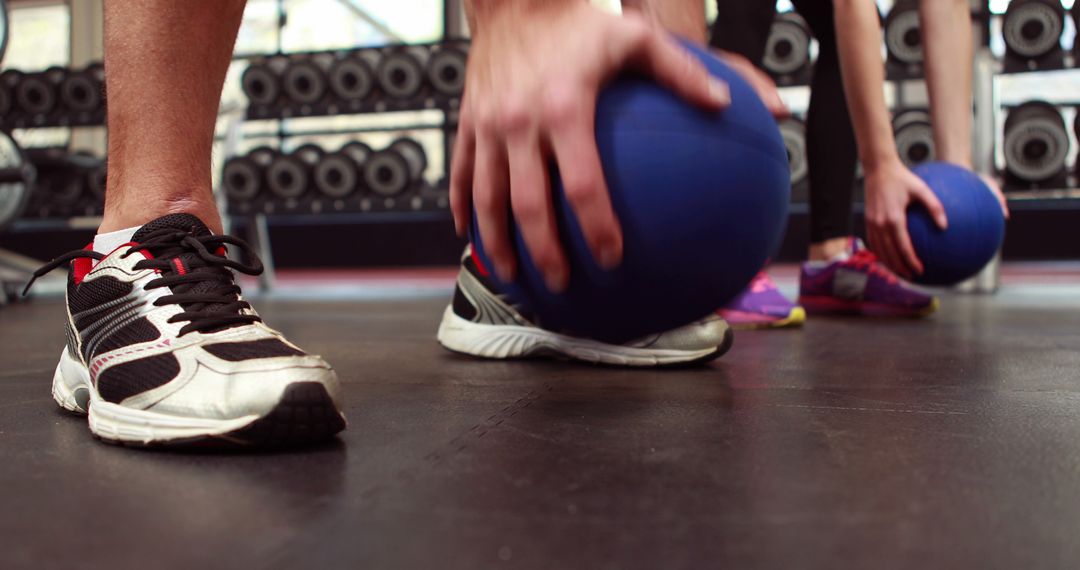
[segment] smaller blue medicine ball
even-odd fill
[[[948,222],[946,231],[939,229],[924,206],[915,202],[907,211],[908,228],[915,252],[924,265],[924,272],[914,277],[915,282],[928,285],[952,285],[974,276],[990,262],[1002,245],[1005,231],[1005,218],[998,200],[984,181],[974,173],[957,165],[940,162],[930,162],[918,166],[912,171],[924,180],[941,202],[945,210]]]

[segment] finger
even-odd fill
[[[471,213],[470,209],[472,193],[475,152],[475,139],[473,129],[463,110],[461,114],[452,152],[450,183],[450,201],[456,233],[460,237],[464,236],[470,223]]]
[[[610,201],[594,133],[595,110],[594,106],[595,96],[580,96],[576,97],[562,97],[562,101],[549,102],[548,118],[550,144],[555,155],[565,196],[574,212],[594,258],[604,269],[613,269],[622,261],[623,245],[621,230]]]
[[[722,50],[714,50],[729,66],[748,82],[765,104],[770,113],[777,119],[783,119],[790,116],[790,111],[781,97],[774,81],[765,73],[751,63],[744,56]]]
[[[731,101],[730,89],[726,83],[711,75],[703,63],[668,35],[643,23],[637,23],[627,27],[632,31],[617,39],[623,40],[613,46],[618,63],[627,63],[652,77],[666,87],[688,101],[704,108],[718,110],[729,105]]]
[[[887,267],[899,275],[906,278],[910,277],[910,271],[903,261],[893,237],[894,230],[890,228],[882,232],[881,237],[882,250],[879,255]]]
[[[948,228],[948,222],[946,212],[944,207],[936,195],[924,184],[920,184],[913,187],[913,195],[928,211],[937,226],[943,231]]]
[[[506,282],[513,281],[515,268],[514,257],[510,245],[507,215],[508,185],[505,158],[496,138],[487,133],[479,133],[476,140],[476,159],[474,165],[474,181],[473,198],[478,228],[485,250],[499,278]]]
[[[905,223],[899,223],[894,228],[892,236],[892,240],[896,247],[899,258],[909,270],[909,274],[923,274],[924,267],[917,255],[912,244],[908,230]]]
[[[1010,219],[1010,211],[1008,207],[1007,199],[996,180],[989,176],[982,176],[984,181],[992,191],[1002,207],[1003,214],[1006,219]]]
[[[568,281],[568,266],[559,242],[552,204],[549,175],[536,130],[529,130],[509,137],[507,149],[510,181],[511,204],[515,219],[531,258],[544,277],[547,288],[554,293],[565,291]]]

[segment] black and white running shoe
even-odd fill
[[[538,356],[559,356],[592,363],[638,367],[681,365],[708,361],[722,356],[732,345],[733,333],[727,322],[715,314],[683,327],[624,344],[617,345],[545,330],[522,307],[513,305],[502,295],[495,293],[492,283],[471,254],[471,248],[466,248],[452,301],[445,311],[436,337],[442,345],[451,351],[490,359],[505,359]]]
[[[214,443],[272,446],[298,445],[325,440],[346,427],[340,408],[340,387],[335,372],[321,357],[307,354],[266,325],[242,297],[231,270],[254,275],[262,272],[261,264],[246,243],[230,236],[214,236],[198,218],[182,213],[159,218],[138,229],[131,242],[104,256],[89,249],[73,251],[40,268],[34,278],[67,263],[71,269],[67,291],[67,342],[54,375],[52,393],[58,404],[69,411],[88,415],[90,430],[106,441],[136,445]],[[226,258],[225,244],[237,245],[253,262],[245,264]]]

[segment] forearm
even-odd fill
[[[637,12],[667,31],[685,38],[699,44],[705,44],[707,39],[704,3],[700,0],[622,0],[622,6],[625,11]]]
[[[859,157],[867,171],[899,160],[894,141],[890,120],[883,93],[884,79],[884,68],[880,53],[882,35],[875,4],[867,0],[835,0],[835,24],[844,90],[858,145]]]
[[[937,159],[970,167],[972,158],[971,143],[973,51],[973,31],[967,0],[920,0],[920,21],[923,37],[925,65]]]

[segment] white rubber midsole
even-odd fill
[[[711,347],[699,350],[653,349],[616,345],[558,334],[535,327],[508,325],[493,325],[474,323],[456,315],[449,305],[445,310],[437,335],[438,341],[449,350],[480,357],[496,359],[516,358],[546,354],[558,354],[587,362],[631,366],[652,366],[695,361],[716,352],[719,347]]]
[[[101,438],[114,441],[139,443],[166,442],[226,434],[242,428],[258,419],[259,415],[251,415],[233,419],[221,420],[176,416],[135,409],[104,401],[93,386],[87,368],[80,362],[71,356],[65,347],[62,353],[54,375],[52,393],[58,405],[72,412],[87,414],[90,430]]]

